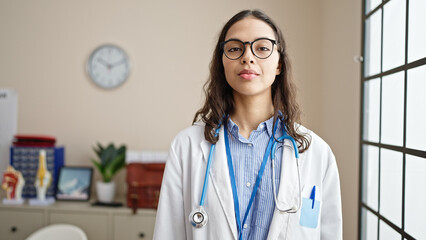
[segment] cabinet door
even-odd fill
[[[0,210],[0,239],[16,240],[20,240],[24,239],[37,230],[45,226],[44,212],[40,211],[20,211],[12,210],[14,211],[6,210]],[[31,219],[31,221],[28,220]]]
[[[100,212],[94,212],[90,213],[86,212],[80,212],[58,211],[55,210],[50,213],[50,224],[62,223],[71,224],[80,227],[86,234],[89,239],[95,239],[93,240],[102,239],[108,239],[108,214]]]
[[[124,239],[129,240],[153,239],[153,234],[155,222],[155,214],[141,215],[124,214],[122,215],[114,215],[114,240],[122,240]]]

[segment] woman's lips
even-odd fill
[[[256,71],[248,69],[245,69],[241,71],[238,75],[242,78],[248,80],[249,80],[253,79],[259,75]]]

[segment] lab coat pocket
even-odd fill
[[[302,207],[300,215],[300,225],[309,228],[313,228],[313,229],[317,228],[320,208],[320,201],[316,200],[315,201],[313,205],[313,200],[310,198],[303,198],[302,201]]]

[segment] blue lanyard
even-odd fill
[[[239,234],[239,239],[242,239],[242,227],[245,223],[251,208],[262,177],[263,175],[266,164],[275,139],[274,138],[278,122],[278,118],[274,127],[273,132],[269,140],[264,156],[261,166],[259,170],[255,184],[244,216],[242,224],[240,218],[239,206],[239,202],[237,192],[236,183],[232,161],[232,158],[230,150],[227,129],[225,124],[224,134],[225,140],[226,150],[228,165],[229,172],[233,194],[234,202],[234,207],[236,218],[238,234]]]

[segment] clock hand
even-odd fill
[[[111,67],[113,67],[123,64],[125,61],[125,59],[123,59],[115,63],[111,64]]]
[[[96,59],[99,61],[97,62],[99,62],[109,69],[112,69],[113,65],[109,63],[103,59],[101,58]]]

